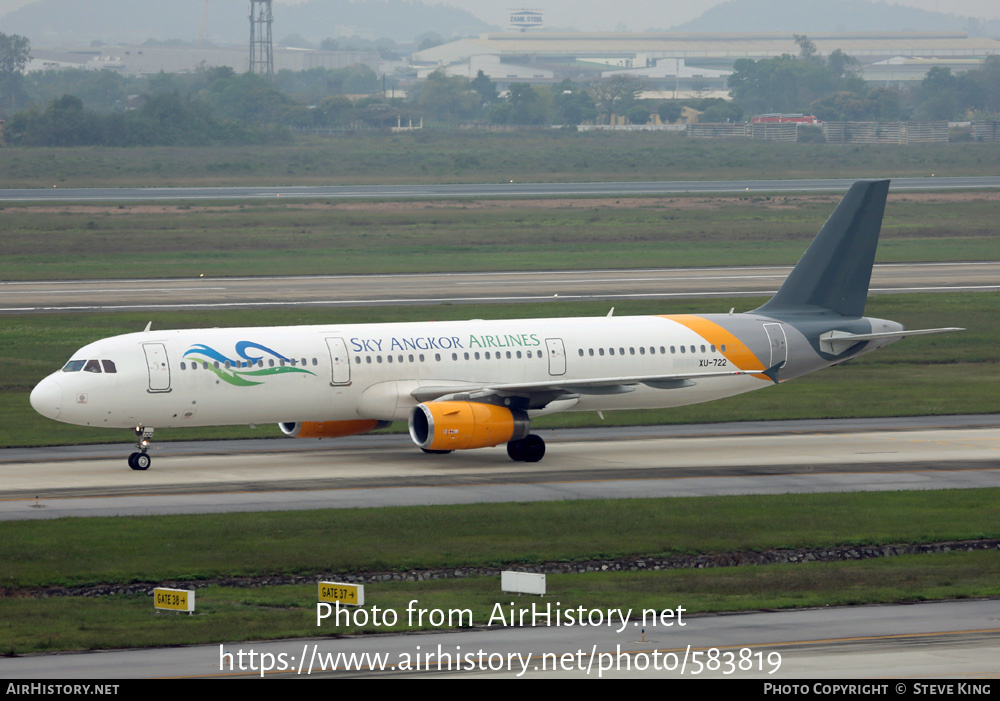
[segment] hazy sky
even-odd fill
[[[725,0],[634,0],[617,4],[606,0],[532,0],[522,3],[511,1],[501,3],[494,0],[424,0],[429,4],[446,4],[461,8],[492,24],[504,27],[509,9],[538,9],[544,13],[547,27],[572,27],[585,31],[615,30],[620,24],[631,31],[641,31],[648,28],[665,29],[694,18],[710,7]],[[990,19],[1000,18],[1000,3],[995,0],[898,0],[892,3],[974,17]],[[0,18],[4,14],[36,0],[0,0]],[[275,4],[294,4],[303,0],[275,0]],[[211,0],[215,2],[233,2],[236,0]],[[766,8],[766,0],[760,2]],[[0,20],[0,32],[4,28]]]

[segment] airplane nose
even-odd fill
[[[62,401],[62,388],[55,379],[50,377],[43,380],[34,388],[30,394],[30,402],[35,411],[44,416],[51,419],[57,419],[61,411]]]

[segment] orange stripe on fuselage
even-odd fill
[[[736,336],[718,324],[703,317],[694,315],[660,315],[661,317],[678,323],[688,328],[716,347],[719,352],[737,368],[741,370],[749,370],[759,368],[766,368],[765,364]],[[772,381],[765,374],[756,374],[752,377],[768,381]],[[722,351],[724,345],[726,350]]]

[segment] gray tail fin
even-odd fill
[[[859,317],[863,315],[889,186],[889,180],[860,181],[853,184],[773,298],[756,311],[771,314],[786,312],[811,313],[831,312],[848,317]]]

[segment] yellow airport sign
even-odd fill
[[[364,585],[349,584],[345,583],[326,582],[320,581],[319,586],[318,597],[320,602],[325,602],[332,603],[339,602],[344,605],[349,605],[364,606]]]
[[[166,588],[154,588],[154,607],[157,609],[180,611],[185,611],[189,613],[193,613],[195,606],[195,591]]]

